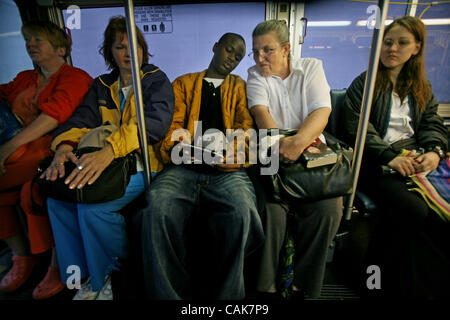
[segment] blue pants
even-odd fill
[[[252,183],[244,170],[231,173],[201,173],[178,166],[172,166],[161,172],[156,178],[146,195],[148,206],[140,211],[142,227],[142,244],[145,282],[148,297],[154,299],[164,299],[171,300],[195,298],[194,288],[205,285],[207,292],[201,292],[211,299],[243,299],[245,295],[243,272],[244,259],[246,255],[261,245],[264,239],[261,222],[256,207],[256,199]],[[211,277],[204,276],[196,283],[193,274],[198,268],[203,266]],[[189,233],[195,230],[196,238],[202,240],[191,247]],[[197,257],[190,269],[189,260],[195,250],[201,251]],[[205,246],[209,250],[202,250]]]
[[[95,204],[79,204],[66,202],[48,198],[47,203],[50,220],[53,232],[62,281],[66,283],[69,274],[66,273],[67,268],[72,265],[79,266],[81,273],[81,279],[89,275],[93,290],[98,292],[103,286],[106,275],[113,269],[118,269],[118,258],[125,258],[127,254],[127,239],[125,222],[124,218],[118,211],[139,196],[145,190],[144,175],[142,171],[132,175],[124,196],[118,199],[103,203]]]

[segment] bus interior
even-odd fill
[[[313,57],[321,60],[332,92],[333,112],[327,128],[339,138],[339,106],[351,81],[369,67],[374,31],[369,22],[374,19],[376,1],[334,0],[316,0],[303,2],[261,1],[235,2],[189,1],[134,1],[134,13],[136,25],[142,30],[149,45],[150,62],[162,68],[172,82],[179,75],[204,69],[210,58],[210,49],[218,35],[228,32],[235,32],[244,36],[248,54],[251,50],[253,28],[261,21],[272,19],[284,20],[290,29],[291,54],[297,57]],[[103,58],[98,52],[104,29],[110,17],[125,14],[125,1],[90,0],[0,0],[0,83],[8,83],[22,70],[33,69],[33,65],[26,51],[20,29],[23,22],[31,20],[49,20],[68,30],[73,41],[70,64],[86,71],[94,78],[107,71]],[[376,219],[377,205],[356,189],[349,210],[350,214],[343,218],[338,232],[329,249],[325,279],[320,297],[314,300],[327,301],[356,301],[365,297],[361,289],[361,274],[367,278],[371,275],[366,269],[362,269],[362,263]],[[427,77],[431,83],[435,97],[439,104],[438,113],[443,117],[446,127],[450,130],[450,1],[407,0],[389,3],[386,19],[386,24],[398,17],[406,15],[420,17],[427,27],[427,39],[425,56]],[[113,273],[114,300],[130,300],[139,299],[142,289],[135,277],[135,265],[125,263],[123,270]],[[50,256],[45,252],[42,261],[22,288],[13,293],[0,293],[0,300],[31,300],[31,292],[45,274]],[[0,240],[0,280],[11,266],[11,250]],[[246,56],[233,73],[247,79],[247,69],[254,65],[253,59]],[[252,271],[254,261],[250,261],[246,267],[248,300],[254,299]],[[66,289],[50,300],[57,301],[71,300],[74,292]],[[139,203],[134,203],[122,211],[127,216],[139,207]],[[26,219],[20,214],[22,227],[26,230]]]

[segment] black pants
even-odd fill
[[[288,223],[292,223],[291,228],[295,247],[294,266],[294,285],[303,290],[310,298],[317,298],[320,294],[325,274],[328,249],[338,229],[342,215],[342,197],[317,201],[312,203],[305,203],[292,206],[276,203],[266,203],[266,209],[262,214],[262,219],[265,230],[266,238],[263,248],[257,286],[258,291],[267,291],[275,282],[280,266],[279,258],[282,251]],[[293,219],[288,221],[288,212],[294,213]]]
[[[258,202],[258,209],[263,225],[266,238],[261,253],[256,282],[256,290],[266,292],[276,283],[277,276],[280,271],[280,256],[283,251],[288,223],[292,234],[295,248],[294,263],[294,285],[304,291],[310,298],[317,298],[320,294],[325,274],[328,249],[339,227],[343,212],[343,202],[342,197],[333,198],[307,203],[286,204],[273,202],[267,180],[259,176],[257,168],[250,168],[249,175],[253,181]],[[294,213],[294,218],[288,220],[288,213]]]
[[[448,247],[450,239],[450,225],[439,218],[437,214],[430,209],[419,194],[408,190],[409,186],[405,183],[405,179],[399,176],[366,176],[361,179],[362,187],[376,202],[379,207],[379,221],[371,241],[366,259],[366,265],[376,264],[381,268],[381,291],[384,296],[434,298],[449,296],[450,276],[450,251]]]

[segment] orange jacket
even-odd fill
[[[181,128],[187,129],[192,137],[194,137],[194,121],[198,121],[200,112],[202,87],[202,82],[207,70],[201,72],[186,74],[179,77],[172,83],[175,96],[175,109],[172,123],[163,141],[159,144],[159,148],[155,148],[157,155],[164,164],[171,163],[171,149],[175,142],[170,140],[174,130]],[[237,75],[229,74],[224,80],[221,86],[222,114],[225,129],[241,129],[246,130],[252,128],[254,123],[247,107],[247,100],[244,80]],[[246,139],[246,163],[244,167],[248,167],[248,139]]]
[[[92,83],[93,79],[84,71],[64,63],[55,74],[50,77],[50,81],[42,92],[39,93],[36,104],[39,109],[58,121],[59,125],[67,120],[72,114],[76,107],[81,103],[84,96],[88,90]],[[6,98],[11,105],[18,95],[26,88],[38,82],[38,69],[24,71],[19,73],[14,80],[6,84],[0,85],[0,99]]]

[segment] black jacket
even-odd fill
[[[401,148],[410,149],[415,149],[420,147],[427,149],[436,146],[440,146],[446,153],[447,147],[447,130],[443,123],[443,120],[437,113],[438,104],[433,95],[428,103],[425,111],[421,110],[417,105],[411,95],[409,96],[412,118],[414,134],[412,138],[397,142],[391,145],[382,139],[386,133],[388,128],[391,102],[392,90],[388,90],[376,98],[377,86],[375,86],[364,151],[363,163],[369,164],[385,165],[398,155]],[[356,138],[366,74],[366,71],[354,80],[347,90],[343,108],[343,118],[344,138],[350,145],[354,144]]]

